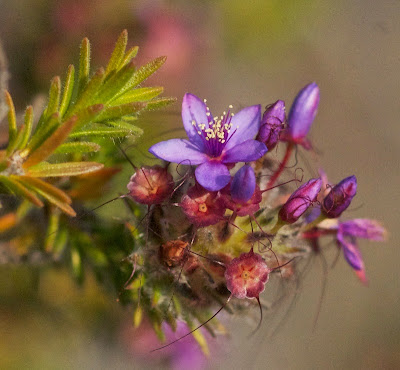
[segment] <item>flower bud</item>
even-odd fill
[[[288,128],[285,136],[285,140],[297,144],[304,144],[306,143],[305,139],[310,129],[312,123],[317,113],[320,96],[318,87],[316,83],[312,83],[305,86],[297,95],[291,107],[288,118]]]
[[[279,139],[285,120],[285,104],[283,100],[279,100],[274,103],[266,108],[261,121],[261,126],[258,134],[256,140],[263,142],[267,147],[269,151],[275,147]]]
[[[347,209],[356,193],[357,187],[357,181],[355,176],[351,176],[344,179],[339,183],[333,187],[327,196],[325,197],[323,205],[323,211],[327,217],[332,218],[336,218],[340,216],[343,211]]]
[[[289,198],[279,211],[279,216],[280,220],[290,224],[298,220],[300,216],[304,214],[311,204],[311,203],[315,201],[321,188],[322,181],[319,177],[318,179],[312,179],[298,188]]]
[[[249,165],[245,165],[239,169],[233,178],[231,185],[231,196],[234,201],[240,203],[244,203],[248,201],[253,195],[256,187],[256,179],[255,174],[253,168]]]
[[[237,202],[233,199],[228,185],[223,189],[221,191],[221,196],[224,202],[225,207],[235,212],[237,216],[241,217],[249,215],[252,215],[260,209],[260,204],[262,200],[262,192],[257,184],[254,192],[252,196],[248,201],[244,202]]]
[[[222,200],[219,196],[217,192],[210,192],[198,185],[195,185],[187,191],[187,193],[182,198],[180,206],[191,223],[198,227],[203,227],[213,225],[222,220],[226,209]]]
[[[168,267],[175,267],[182,264],[183,260],[185,257],[185,253],[188,243],[184,241],[180,240],[171,240],[173,241],[168,241],[160,246],[160,252],[159,250],[160,260]]]
[[[260,254],[254,253],[252,248],[249,253],[242,253],[238,258],[234,258],[226,267],[225,276],[227,288],[233,296],[240,299],[249,298],[257,298],[264,289],[265,285],[269,278],[269,274],[271,271]]]
[[[137,172],[131,177],[127,187],[129,191],[129,195],[137,202],[143,204],[159,204],[161,203],[170,196],[173,190],[173,178],[168,172],[166,168],[157,165],[150,167],[143,167],[137,170]]]

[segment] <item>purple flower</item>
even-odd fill
[[[381,224],[374,220],[368,219],[355,219],[339,223],[338,233],[345,235],[349,235],[354,237],[367,239],[375,241],[384,241],[386,238],[386,230]]]
[[[287,223],[293,223],[298,220],[300,216],[304,214],[311,204],[311,203],[315,201],[321,188],[322,181],[318,178],[319,179],[311,179],[306,183],[302,185],[294,192],[291,195],[285,204],[281,208],[279,212],[279,218],[283,221]]]
[[[349,176],[334,186],[324,200],[323,207],[323,211],[327,217],[332,218],[336,218],[340,216],[348,207],[356,194],[357,188],[357,180],[355,176]]]
[[[231,196],[234,201],[240,203],[244,203],[248,201],[253,195],[256,188],[256,179],[254,171],[252,167],[248,165],[244,165],[234,176],[231,185]]]
[[[262,117],[260,130],[256,138],[259,141],[264,142],[268,149],[269,150],[273,149],[276,145],[280,137],[280,134],[283,129],[283,125],[285,121],[285,104],[283,100],[279,100],[267,107]]]
[[[386,232],[385,228],[376,221],[368,219],[354,219],[352,220],[339,223],[337,234],[337,243],[342,249],[346,260],[355,271],[360,280],[365,284],[367,283],[364,264],[360,250],[359,251],[356,241],[357,237],[377,241],[381,241],[385,240]]]
[[[291,107],[288,118],[288,126],[287,131],[285,134],[285,140],[295,144],[300,144],[309,149],[310,145],[306,139],[308,133],[317,113],[318,106],[320,98],[319,88],[315,82],[305,86],[297,95]]]
[[[228,184],[231,178],[227,165],[242,162],[250,162],[261,158],[267,151],[267,147],[262,143],[253,139],[259,130],[260,124],[261,109],[260,105],[251,106],[243,109],[234,115],[229,110],[221,116],[213,117],[205,103],[194,95],[188,93],[183,97],[182,110],[182,116],[183,124],[189,140],[183,139],[172,139],[155,144],[149,150],[153,155],[166,161],[190,165],[199,165],[195,172],[196,179],[206,190],[216,191],[221,189]]]

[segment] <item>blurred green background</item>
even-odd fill
[[[368,288],[362,286],[342,258],[330,271],[317,326],[313,333],[313,323],[321,293],[322,269],[318,258],[309,265],[309,272],[302,282],[300,297],[273,338],[261,341],[274,317],[265,319],[261,335],[247,339],[249,328],[240,317],[231,322],[232,334],[231,347],[215,357],[210,364],[211,368],[331,369],[399,369],[400,363],[399,217],[400,99],[400,5],[399,1],[354,0],[350,1],[238,0],[203,1],[61,0],[0,0],[0,36],[10,64],[10,90],[20,111],[48,88],[50,79],[57,74],[63,76],[69,63],[77,61],[79,41],[87,35],[93,44],[93,65],[104,65],[121,30],[127,27],[131,45],[140,45],[139,60],[143,63],[158,55],[168,55],[167,63],[150,82],[166,87],[166,95],[175,96],[180,100],[186,91],[206,98],[215,113],[232,103],[236,109],[255,103],[268,104],[282,98],[289,106],[298,90],[307,83],[315,80],[321,88],[321,98],[319,112],[311,132],[311,138],[320,156],[312,168],[324,167],[332,183],[352,174],[358,177],[359,192],[347,217],[367,217],[381,220],[390,232],[389,241],[384,244],[360,242],[370,281]],[[63,268],[49,268],[39,273],[39,268],[1,266],[0,274],[0,368],[58,369],[81,368],[140,368],[154,365],[142,349],[142,364],[134,353],[129,332],[131,313],[124,311],[115,300],[105,296],[89,275],[83,287],[78,288]],[[146,134],[143,141],[147,146],[161,138],[157,135],[160,125],[165,125],[165,131],[181,125],[178,102],[170,114],[149,116],[142,121]],[[124,188],[122,183],[114,192]]]

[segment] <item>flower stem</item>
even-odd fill
[[[278,218],[278,220],[275,225],[270,231],[270,234],[275,235],[279,231],[281,227],[285,226],[286,224],[285,222]]]
[[[279,167],[272,176],[267,185],[267,189],[268,188],[272,187],[281,174],[285,167],[290,157],[294,146],[292,143],[288,143],[286,149],[285,155]]]
[[[302,229],[303,233],[310,230],[316,226],[320,223],[327,218],[326,215],[325,215],[321,213],[317,218],[305,226],[303,230]]]

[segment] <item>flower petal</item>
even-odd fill
[[[344,255],[345,258],[348,263],[353,269],[358,270],[362,270],[364,267],[362,256],[360,251],[354,242],[346,239],[342,234],[338,233],[337,235],[337,239],[342,248]]]
[[[240,203],[244,203],[248,201],[253,195],[255,191],[256,187],[256,179],[255,174],[253,168],[248,165],[244,165],[235,175],[232,181],[231,186],[231,196],[234,201]]]
[[[188,165],[197,165],[202,163],[207,160],[207,156],[199,150],[197,146],[187,140],[183,139],[170,139],[172,140],[163,141],[156,144],[149,148],[149,152],[161,159],[171,162]]]
[[[219,162],[213,161],[208,161],[198,166],[195,172],[196,179],[201,186],[210,191],[217,191],[221,189],[226,186],[229,182],[231,178],[228,168],[223,164]]]
[[[197,125],[202,124],[208,124],[208,119],[206,114],[207,112],[207,107],[205,103],[195,95],[188,93],[186,93],[183,99],[182,106],[182,119],[184,127],[190,141],[198,146],[202,151],[204,148],[204,143],[202,138],[198,133],[198,129],[193,125],[193,121],[195,121]]]
[[[340,223],[340,232],[345,235],[349,235],[354,237],[363,238],[376,241],[384,241],[386,237],[386,231],[384,227],[375,220],[367,219],[354,219]]]
[[[243,109],[233,116],[231,122],[231,131],[232,135],[227,142],[225,149],[228,150],[232,148],[238,144],[250,139],[253,139],[258,132],[260,127],[261,117],[261,105],[254,105]]]
[[[222,162],[225,163],[251,162],[256,160],[262,157],[268,150],[264,143],[262,143],[256,140],[250,139],[239,144],[233,147],[224,154]]]

